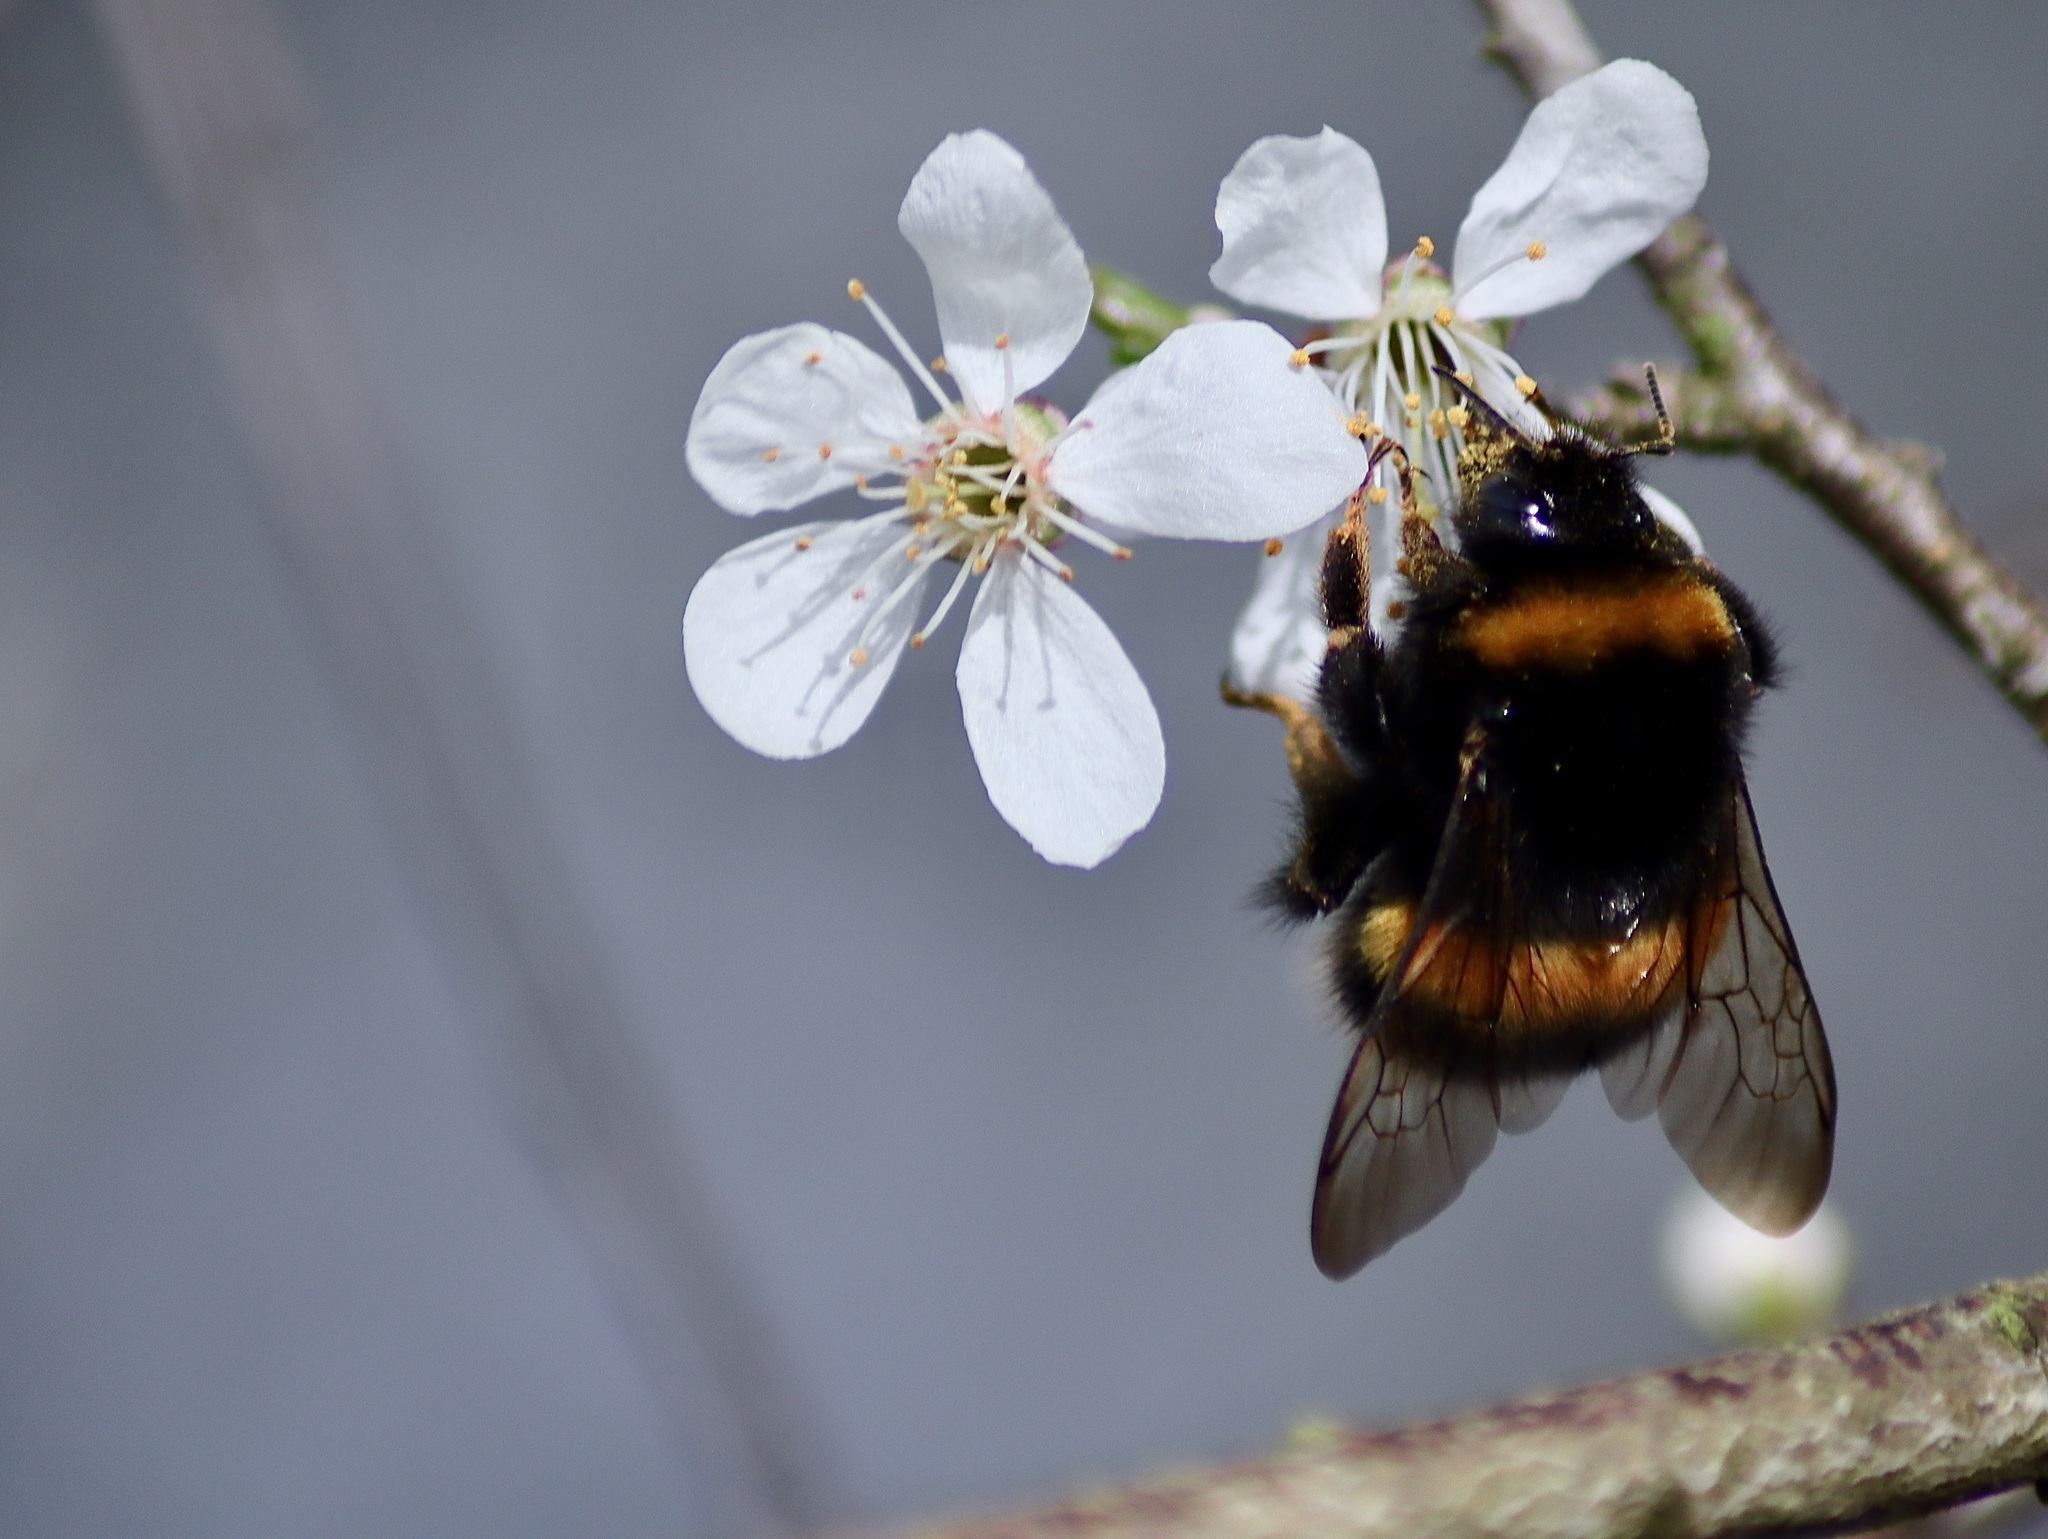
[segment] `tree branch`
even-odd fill
[[[1785,341],[1736,269],[1725,245],[1697,214],[1680,218],[1636,259],[1660,303],[1695,354],[1697,372],[1664,376],[1683,447],[1709,452],[1750,454],[1810,497],[1866,547],[1919,599],[2041,737],[2048,740],[2048,604],[1987,550],[1952,507],[1938,480],[1937,456],[1919,444],[1883,442],[1832,397],[1809,366]],[[1598,66],[1602,57],[1567,0],[1477,0],[1491,27],[1487,48],[1538,98]],[[1653,418],[1632,373],[1573,403],[1592,426],[1620,437],[1652,437]]]
[[[925,1539],[1178,1539],[1410,1539],[1416,1535],[1515,1536],[1519,1539],[1616,1539],[1653,1533],[1667,1539],[1862,1527],[1928,1512],[2037,1479],[2048,1463],[2048,1273],[2017,1283],[1998,1283],[1802,1343],[1635,1375],[1387,1432],[1331,1434],[1322,1448],[1149,1484],[1066,1505],[932,1531]]]

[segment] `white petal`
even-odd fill
[[[1475,196],[1458,237],[1453,272],[1458,311],[1471,319],[1523,315],[1577,299],[1608,270],[1640,250],[1694,203],[1707,179],[1708,151],[1693,97],[1668,74],[1642,61],[1623,58],[1573,82],[1535,107],[1505,162]],[[1534,241],[1544,242],[1548,253],[1539,261],[1513,260]],[[1491,277],[1482,277],[1503,260],[1509,263]]]
[[[1335,522],[1334,514],[1287,538],[1278,556],[1261,556],[1252,594],[1238,620],[1231,636],[1229,680],[1240,691],[1282,695],[1302,702],[1312,702],[1328,638],[1320,603],[1320,573],[1326,536]]]
[[[1172,333],[1150,356],[1106,381],[1055,450],[1047,477],[1053,488],[1086,514],[1143,534],[1229,540],[1260,539],[1302,528],[1345,500],[1366,474],[1366,453],[1344,429],[1344,411],[1313,368],[1291,364],[1292,347],[1277,332],[1260,323],[1240,320],[1193,325]]]
[[[1149,821],[1162,794],[1165,760],[1160,726],[1144,685],[1106,624],[1063,580],[1013,547],[999,554],[969,618],[956,673],[966,730],[991,801],[999,813],[1051,864],[1095,867]]]
[[[1066,359],[1087,326],[1093,289],[1081,249],[1017,150],[986,129],[947,137],[919,168],[898,214],[899,230],[921,256],[930,275],[947,365],[985,411],[1002,407],[1004,390],[1004,351],[995,344],[1005,334],[1013,388],[1021,393],[1043,381]]]
[[[1233,298],[1316,320],[1332,321],[1373,316],[1380,308],[1388,239],[1382,191],[1375,165],[1366,149],[1326,125],[1317,137],[1268,136],[1249,146],[1219,187],[1214,219],[1223,238],[1222,254],[1209,270],[1212,284]]]
[[[728,512],[744,515],[791,507],[827,492],[852,485],[857,471],[882,468],[890,443],[921,444],[925,436],[908,389],[894,368],[855,339],[814,323],[801,323],[743,338],[726,352],[707,379],[692,416],[686,447],[686,463],[701,486]]]
[[[902,654],[929,566],[906,561],[900,551],[908,531],[895,513],[856,521],[815,523],[775,532],[726,553],[700,578],[685,608],[683,632],[687,676],[708,714],[740,743],[766,756],[782,759],[809,758],[844,744],[869,715]],[[867,660],[857,666],[850,659],[857,645],[866,647]]]
[[[1704,543],[1695,526],[1679,505],[1666,494],[1649,485],[1638,483],[1638,489],[1643,499],[1657,519],[1675,532],[1684,540],[1695,556],[1705,556]]]

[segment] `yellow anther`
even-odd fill
[[[813,542],[811,538],[807,536],[798,536],[794,543],[795,547],[798,551],[805,551],[811,548]]]
[[[1352,416],[1346,421],[1345,430],[1348,435],[1364,439],[1368,439],[1376,435],[1378,430],[1366,413],[1360,412]]]
[[[1420,394],[1411,392],[1404,397],[1404,406],[1411,412],[1418,410],[1421,404]]]
[[[921,546],[914,542],[906,546],[905,557],[906,561],[915,562],[921,551]]]
[[[1112,553],[1113,559],[1122,560],[1131,559],[1133,552],[1130,547],[1118,546]]]
[[[1525,249],[1525,256],[1533,262],[1543,260],[1547,254],[1547,246],[1542,240],[1531,240]]]
[[[822,358],[821,352],[814,350],[805,355],[804,362],[807,366],[812,366],[821,362]]]
[[[959,448],[955,448],[950,455],[950,462],[956,466],[964,465],[967,461],[967,450]]]
[[[1404,415],[1404,425],[1411,430],[1421,427],[1421,418],[1418,412],[1409,412]]]
[[[1435,244],[1429,236],[1425,235],[1418,239],[1414,248],[1414,254],[1418,259],[1427,261],[1434,255]]]
[[[859,279],[852,279],[847,284],[847,291],[850,298],[857,301],[863,299],[865,295],[865,286]]]
[[[994,342],[994,347],[998,350],[1006,350],[1010,344],[1010,338],[1008,332],[1002,332],[997,335]]]
[[[1311,354],[1306,347],[1293,350],[1289,358],[1290,365],[1298,368],[1307,364],[1311,361]]]
[[[818,450],[818,457],[822,460],[827,460],[831,457],[832,451],[832,446],[828,443],[820,443]]]
[[[905,452],[900,444],[890,444],[888,451],[891,458],[900,462],[905,459]]]
[[[862,666],[869,660],[869,653],[865,647],[855,647],[849,657],[850,663],[856,667]]]
[[[778,459],[781,452],[779,448],[771,446],[762,452],[763,461],[772,463]]]
[[[1531,377],[1525,374],[1518,374],[1513,381],[1516,390],[1525,397],[1533,397],[1537,389],[1537,382]]]
[[[1441,409],[1434,409],[1428,415],[1429,426],[1433,437],[1440,440],[1446,436],[1448,429],[1446,412]]]
[[[1447,305],[1437,307],[1433,318],[1438,325],[1447,327],[1451,325],[1454,319],[1454,311]]]
[[[1071,583],[1073,579],[1073,571],[1070,566],[1062,565],[1059,569],[1058,574],[1062,580]]]
[[[925,634],[920,632],[912,635],[909,641],[909,645],[912,650],[920,650],[925,642]]]
[[[911,481],[905,487],[905,499],[907,508],[913,514],[921,513],[927,504],[929,495],[925,483],[918,481]]]
[[[1264,552],[1267,557],[1274,557],[1279,555],[1283,548],[1283,541],[1278,537],[1269,537],[1264,543]]]
[[[933,358],[931,362],[931,367],[934,373],[942,373],[946,372],[947,367],[945,358],[941,355]]]
[[[1367,490],[1366,497],[1368,503],[1375,505],[1384,504],[1388,499],[1388,491],[1384,486],[1374,485]]]
[[[865,490],[869,484],[865,472],[856,472],[855,477],[855,484],[857,488]]]
[[[973,565],[973,570],[977,576],[983,574],[988,570],[991,557],[989,552],[985,550],[976,556]]]
[[[1452,426],[1462,430],[1468,425],[1470,418],[1469,412],[1463,406],[1455,406],[1448,409],[1445,415]]]

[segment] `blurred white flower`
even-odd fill
[[[1048,862],[1093,867],[1150,819],[1162,792],[1165,750],[1147,691],[1111,631],[1068,586],[1073,573],[1053,549],[1069,538],[1124,557],[1116,532],[1251,541],[1296,530],[1342,502],[1364,474],[1365,456],[1325,387],[1271,328],[1242,320],[1186,328],[1138,365],[1111,378],[1070,425],[1052,408],[1021,396],[1059,367],[1086,328],[1093,289],[1079,246],[1019,154],[999,137],[980,131],[948,137],[916,173],[897,220],[931,277],[945,355],[928,370],[859,282],[849,285],[939,408],[922,420],[900,374],[856,339],[806,322],[742,339],[714,367],[691,419],[686,458],[699,484],[729,512],[750,517],[848,487],[886,506],[870,517],[787,528],[728,552],[697,583],[683,617],[687,673],[708,714],[741,743],[772,758],[808,758],[843,744],[868,716],[906,647],[919,647],[979,575],[955,676],[970,742],[993,806]],[[930,578],[951,572],[933,611],[915,622]],[[959,385],[957,401],[938,385],[941,371]]]
[[[1666,1286],[1679,1312],[1704,1335],[1726,1343],[1756,1343],[1788,1337],[1826,1326],[1838,1316],[1850,1279],[1854,1255],[1850,1232],[1835,1207],[1825,1202],[1803,1228],[1786,1237],[1770,1237],[1750,1228],[1697,1187],[1688,1187],[1674,1200],[1666,1223],[1660,1264]]]
[[[1448,275],[1431,261],[1436,246],[1426,237],[1390,267],[1386,218],[1376,166],[1366,149],[1326,126],[1317,137],[1270,136],[1250,146],[1221,185],[1214,214],[1224,242],[1211,281],[1234,298],[1322,323],[1328,334],[1308,344],[1347,413],[1399,440],[1417,472],[1422,501],[1440,506],[1450,494],[1467,409],[1434,368],[1449,368],[1494,409],[1539,435],[1548,427],[1525,399],[1535,386],[1505,349],[1509,321],[1582,297],[1603,274],[1641,249],[1695,201],[1706,180],[1708,152],[1693,99],[1671,76],[1643,61],[1617,59],[1536,105],[1504,163],[1476,193],[1460,229]],[[1314,570],[1325,527],[1306,532],[1265,569],[1232,645],[1232,682],[1242,689],[1308,696],[1323,646]],[[1374,559],[1372,624],[1387,635],[1399,595],[1392,561]],[[1369,526],[1376,553],[1393,550],[1394,499],[1383,499]],[[1380,491],[1391,485],[1392,466],[1381,466]]]

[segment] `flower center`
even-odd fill
[[[958,571],[930,617],[909,639],[912,649],[920,648],[954,606],[970,576],[986,574],[998,551],[1009,546],[1070,582],[1073,570],[1050,552],[1069,534],[1121,559],[1132,552],[1084,523],[1045,482],[1047,463],[1069,424],[1058,408],[1035,398],[1017,398],[1011,390],[993,411],[969,399],[954,401],[938,385],[935,376],[946,371],[941,358],[927,368],[862,283],[848,285],[850,296],[864,304],[909,367],[939,403],[940,411],[925,423],[927,439],[912,451],[901,445],[889,445],[888,461],[857,475],[857,489],[866,498],[898,502],[902,533],[879,563],[906,562],[921,568],[943,560],[957,563]],[[863,626],[850,660],[857,666],[867,661],[869,626]],[[852,596],[864,602],[869,578],[864,573]]]

